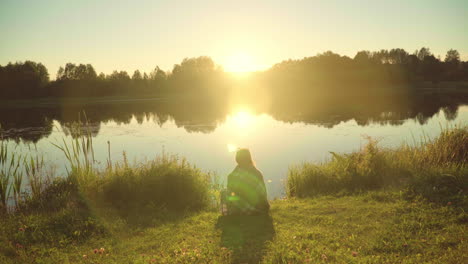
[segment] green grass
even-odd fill
[[[468,243],[466,238],[468,215],[462,209],[450,205],[442,206],[422,200],[406,200],[399,193],[378,191],[360,195],[337,197],[327,196],[311,199],[293,199],[272,201],[271,217],[254,216],[220,217],[217,212],[207,211],[188,215],[184,217],[158,222],[146,227],[134,227],[122,222],[112,221],[107,235],[95,236],[83,243],[75,242],[66,246],[43,244],[25,245],[21,248],[10,245],[10,256],[0,256],[0,262],[5,263],[258,263],[459,263],[464,263],[468,258]],[[15,230],[20,236],[32,232],[28,226],[24,231]],[[1,246],[9,245],[7,240]],[[104,253],[98,253],[102,247]]]

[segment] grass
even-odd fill
[[[466,238],[468,215],[458,207],[448,205],[442,206],[422,200],[409,201],[398,193],[377,191],[359,195],[338,197],[324,196],[316,198],[277,200],[272,202],[271,217],[252,216],[222,217],[217,212],[205,211],[169,221],[163,221],[143,228],[129,226],[122,222],[114,223],[110,233],[104,236],[93,236],[84,243],[74,243],[67,246],[53,245],[38,245],[19,247],[11,246],[12,256],[0,258],[1,263],[258,263],[458,263],[464,263],[468,257],[468,244]],[[27,228],[23,231],[15,230],[21,236],[33,231]]]
[[[91,135],[77,126],[76,138],[69,142],[55,143],[68,159],[68,176],[64,178],[44,178],[45,172],[41,157],[15,158],[12,163],[12,152],[3,147],[0,151],[3,160],[0,181],[0,191],[16,189],[18,164],[25,166],[24,172],[33,184],[29,193],[17,199],[16,206],[0,215],[0,263],[465,263],[468,259],[466,233],[468,225],[467,202],[467,170],[468,140],[466,127],[445,130],[438,138],[414,146],[404,145],[397,149],[383,149],[373,140],[359,152],[348,154],[334,154],[330,162],[322,164],[304,164],[291,168],[288,179],[288,199],[272,201],[270,216],[219,216],[218,205],[220,185],[213,181],[213,175],[201,171],[178,156],[164,153],[154,160],[142,163],[129,164],[125,158],[118,164],[108,160],[106,168],[96,169]]]
[[[346,193],[358,193],[363,191],[394,188],[399,189],[404,189],[407,195],[421,195],[432,201],[438,200],[442,203],[450,201],[458,203],[468,209],[468,127],[456,127],[443,130],[439,137],[432,140],[424,139],[422,143],[412,146],[405,144],[396,149],[387,149],[379,147],[377,142],[372,139],[359,151],[348,154],[331,153],[333,158],[329,161],[321,164],[305,163],[291,167],[288,173],[287,192],[289,197],[310,197],[327,194]]]

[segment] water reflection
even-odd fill
[[[121,153],[125,152],[130,162],[151,159],[164,151],[177,154],[187,158],[189,162],[206,171],[212,171],[225,178],[234,165],[234,151],[239,147],[248,147],[255,157],[258,168],[263,171],[270,199],[283,195],[285,181],[289,166],[306,161],[320,162],[329,158],[329,151],[344,153],[356,150],[365,143],[364,134],[381,140],[381,144],[386,147],[397,146],[403,142],[411,143],[423,136],[434,137],[440,133],[440,125],[468,123],[468,106],[460,106],[462,102],[456,101],[415,101],[411,104],[393,108],[386,105],[342,105],[332,108],[307,107],[299,104],[293,108],[285,108],[281,112],[238,103],[232,106],[201,104],[195,107],[154,100],[149,103],[132,103],[120,104],[49,107],[2,109],[0,116],[4,136],[13,149],[19,153],[29,152],[28,143],[33,142],[46,161],[55,165],[58,175],[65,175],[67,163],[62,153],[50,143],[59,143],[77,135],[74,122],[79,119],[78,112],[85,109],[92,134],[96,160],[104,167],[109,156],[108,142],[110,141],[110,154],[114,162],[124,159]],[[16,145],[15,140],[24,143]]]
[[[447,120],[456,120],[459,106],[467,102],[466,98],[459,97],[455,98],[431,94],[396,103],[392,101],[385,103],[365,103],[340,101],[327,105],[313,105],[306,103],[273,104],[267,108],[254,105],[249,106],[227,105],[223,102],[186,102],[157,99],[151,100],[89,103],[85,104],[77,102],[56,104],[39,105],[32,107],[0,107],[0,123],[4,139],[10,139],[15,141],[38,142],[41,138],[48,137],[53,129],[53,120],[57,121],[63,129],[64,134],[74,136],[71,127],[73,123],[79,120],[79,113],[85,112],[94,137],[98,135],[103,123],[114,122],[118,124],[129,124],[134,117],[139,125],[149,120],[162,127],[169,122],[174,122],[177,127],[181,127],[190,133],[211,133],[222,123],[232,124],[232,133],[236,135],[246,135],[255,129],[255,116],[264,113],[271,116],[276,120],[291,124],[299,122],[306,124],[314,124],[328,128],[332,128],[342,122],[353,120],[360,126],[365,126],[373,124],[399,126],[409,119],[415,120],[420,124],[424,124],[441,110]]]

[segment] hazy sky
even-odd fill
[[[107,0],[83,0],[75,1],[53,0],[0,0],[0,66],[9,62],[32,60],[45,63],[53,79],[59,66],[68,62],[92,64],[98,72],[110,73],[113,69],[126,70],[131,74],[136,68],[147,72],[158,65],[165,70],[170,70],[185,57],[210,56],[218,63],[227,69],[236,70],[236,65],[246,70],[261,69],[288,58],[300,58],[328,50],[353,57],[358,50],[371,50],[403,48],[410,52],[423,46],[429,47],[433,53],[443,58],[448,48],[458,49],[464,60],[468,60],[468,0],[403,0],[381,1],[377,0],[361,1],[315,0],[293,1],[227,1],[217,0],[179,1],[135,0],[129,1]]]

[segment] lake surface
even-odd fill
[[[97,161],[104,167],[108,156],[108,140],[111,147],[111,157],[114,162],[122,159],[124,150],[130,162],[139,162],[153,158],[164,151],[186,157],[188,161],[205,171],[215,172],[224,180],[235,166],[233,149],[237,147],[246,147],[250,149],[257,166],[264,174],[270,198],[284,196],[284,185],[289,166],[303,162],[323,162],[330,158],[330,151],[344,153],[357,150],[366,143],[365,137],[369,136],[380,140],[381,147],[395,147],[405,142],[412,144],[419,141],[424,135],[430,138],[436,137],[443,127],[468,124],[468,106],[462,103],[448,104],[440,104],[432,103],[421,106],[414,105],[400,110],[372,108],[372,112],[356,111],[358,113],[325,111],[319,113],[298,111],[261,111],[248,105],[239,104],[220,111],[201,105],[191,107],[184,105],[157,99],[138,102],[116,102],[101,104],[56,106],[47,104],[24,108],[3,108],[0,121],[3,131],[3,139],[16,152],[30,152],[32,147],[36,146],[38,152],[43,154],[46,161],[55,167],[57,175],[63,175],[67,163],[61,151],[51,144],[65,140],[69,141],[73,136],[72,122],[77,120],[78,112],[85,110],[94,138],[94,148]]]

